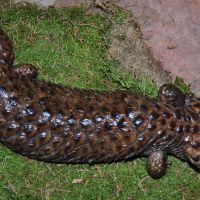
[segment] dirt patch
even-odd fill
[[[123,22],[119,24],[114,24],[111,30],[111,34],[110,38],[111,42],[110,46],[108,50],[108,54],[110,58],[116,60],[120,68],[127,70],[131,72],[135,78],[148,77],[156,82],[159,86],[167,82],[171,79],[169,73],[163,70],[160,63],[153,58],[149,49],[145,44],[142,39],[142,35],[141,35],[139,26],[137,24],[131,17],[127,19],[123,20]]]

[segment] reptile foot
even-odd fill
[[[23,76],[27,76],[31,78],[36,78],[37,76],[37,69],[31,64],[25,64],[21,65],[16,65],[14,69],[13,69],[18,75]]]
[[[182,92],[180,89],[175,86],[171,84],[164,84],[164,85],[160,87],[158,95],[158,100],[169,105],[172,105],[174,107],[183,107],[185,105],[185,101],[186,97]]]
[[[149,155],[147,163],[147,171],[149,175],[153,178],[160,178],[164,175],[165,175],[167,167],[167,157],[165,153],[161,151],[156,151],[158,152],[154,152]]]

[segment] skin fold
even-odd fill
[[[37,76],[37,70],[33,65],[28,64],[13,66],[14,56],[11,42],[5,33],[0,28],[0,142],[4,145],[17,153],[30,158],[53,163],[87,163],[112,162],[129,159],[140,156],[147,156],[147,171],[154,178],[159,178],[165,174],[167,166],[167,155],[171,154],[200,168],[200,99],[191,95],[189,96],[184,95],[177,87],[168,84],[164,85],[160,88],[158,98],[152,99],[132,91],[119,90],[115,91],[104,92],[71,88],[35,79]]]

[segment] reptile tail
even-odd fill
[[[14,59],[14,55],[13,51],[12,44],[8,37],[0,27],[0,65],[5,65],[12,66],[13,64]]]

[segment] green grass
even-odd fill
[[[103,90],[110,90],[118,88],[136,90],[154,97],[157,93],[157,89],[154,84],[148,82],[145,78],[141,80],[135,80],[128,73],[117,70],[115,64],[107,59],[106,51],[109,44],[108,36],[111,23],[116,22],[120,23],[121,19],[125,16],[124,12],[120,12],[113,16],[108,17],[87,15],[85,8],[73,9],[66,9],[58,10],[54,9],[42,10],[29,6],[23,7],[19,6],[7,5],[0,5],[1,25],[12,39],[16,58],[15,63],[31,63],[37,66],[39,73],[39,79],[43,79],[62,84],[82,88],[89,88]],[[199,180],[198,174],[186,164],[172,157],[173,165],[168,171],[165,177],[158,180],[154,180],[148,176],[145,167],[146,158],[130,161],[110,164],[90,165],[58,165],[48,164],[27,159],[13,153],[2,145],[0,148],[0,199],[5,200],[9,199],[20,200],[26,199],[35,200],[42,199],[46,200],[69,199],[100,199],[104,200],[111,199],[150,200],[161,199],[165,200],[178,199],[199,199],[200,195]],[[75,179],[79,179],[81,183],[73,183]]]

